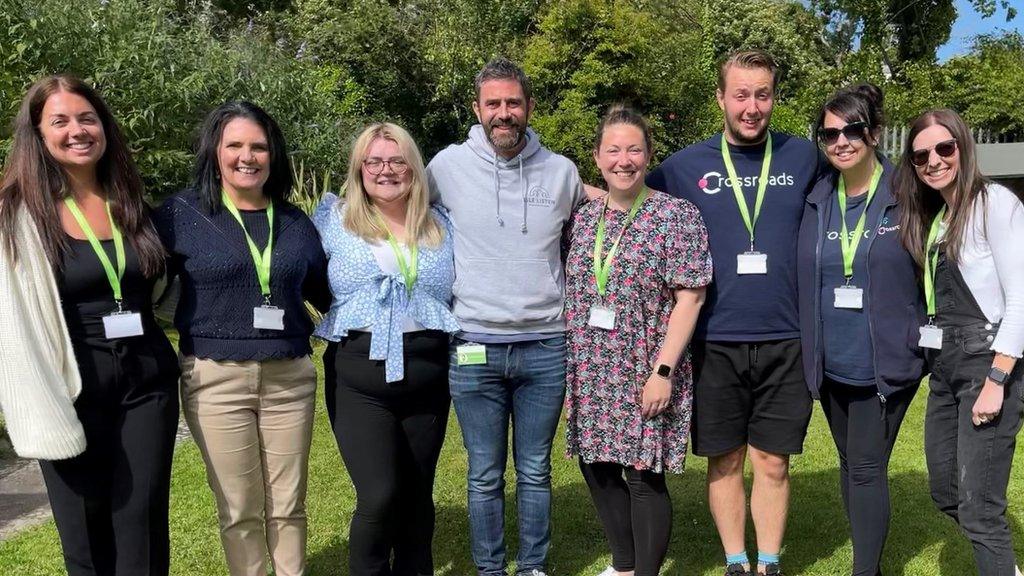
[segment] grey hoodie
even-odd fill
[[[495,154],[481,124],[472,126],[467,142],[446,147],[426,166],[432,198],[441,202],[449,212],[454,228],[456,279],[453,289],[455,314],[464,331],[472,333],[510,334],[563,331],[564,276],[561,249],[563,227],[569,222],[572,211],[585,197],[577,169],[571,161],[542,147],[535,132],[527,128],[527,144],[519,155],[507,161]]]

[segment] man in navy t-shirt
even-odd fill
[[[693,202],[700,210],[707,228],[714,265],[714,278],[692,342],[695,387],[692,438],[694,453],[708,457],[709,504],[726,554],[726,576],[777,575],[788,506],[789,486],[789,455],[801,452],[813,403],[803,380],[799,336],[796,263],[797,238],[805,199],[817,177],[820,153],[809,140],[768,131],[774,100],[777,68],[771,56],[761,51],[744,51],[731,54],[720,64],[717,97],[725,117],[725,131],[673,154],[647,177],[647,186]],[[745,550],[745,494],[743,482],[744,460],[749,455],[754,473],[750,507],[758,543],[758,566],[753,570]]]

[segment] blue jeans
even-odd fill
[[[468,498],[471,550],[479,575],[504,575],[506,565],[504,536],[504,474],[507,458],[508,426],[511,415],[513,431],[513,457],[515,465],[520,547],[517,559],[517,572],[543,570],[550,542],[551,480],[551,451],[565,393],[566,359],[566,343],[563,335],[547,339],[509,344],[487,344],[487,364],[458,366],[454,349],[465,342],[457,338],[452,343],[449,379],[451,394],[468,456]]]

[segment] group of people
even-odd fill
[[[717,99],[725,118],[722,132],[669,156],[652,171],[651,129],[635,109],[614,104],[598,125],[592,154],[607,190],[584,186],[573,162],[543,147],[528,123],[534,105],[528,77],[512,62],[498,57],[478,72],[469,137],[425,162],[409,133],[392,123],[372,123],[355,139],[342,195],[327,194],[311,218],[287,201],[293,184],[284,137],[274,120],[254,103],[221,104],[201,124],[191,186],[151,210],[143,200],[142,181],[111,111],[92,88],[69,75],[47,77],[32,85],[18,113],[0,188],[0,401],[17,452],[40,459],[69,575],[167,575],[169,568],[168,496],[179,403],[206,464],[228,569],[233,576],[266,575],[266,556],[279,576],[306,574],[306,487],[316,385],[310,335],[324,340],[326,411],[358,499],[349,530],[349,573],[358,576],[433,574],[434,475],[453,403],[468,460],[467,489],[471,554],[480,576],[505,576],[505,475],[511,427],[518,524],[517,576],[543,576],[551,540],[551,446],[564,410],[567,454],[577,459],[607,538],[613,562],[600,576],[653,576],[661,570],[673,525],[665,472],[682,472],[687,450],[708,459],[708,501],[722,544],[726,576],[779,576],[788,503],[790,455],[801,453],[814,399],[820,400],[839,455],[840,487],[852,533],[854,576],[878,576],[889,523],[888,462],[902,421],[923,377],[930,373],[925,445],[932,498],[971,541],[980,576],[1014,576],[1016,569],[1006,511],[1010,467],[1024,406],[1024,206],[1020,195],[981,176],[971,133],[956,112],[934,109],[914,120],[897,166],[880,152],[883,94],[869,83],[840,89],[822,106],[812,141],[770,130],[778,68],[768,53],[747,49],[728,55],[719,65]],[[178,359],[152,313],[169,280],[181,285],[174,323],[180,335]],[[748,458],[754,474],[749,500],[758,553],[746,552],[744,466]],[[316,327],[305,306],[325,312]]]

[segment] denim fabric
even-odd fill
[[[986,321],[955,265],[940,257],[936,278],[937,323],[943,330],[943,344],[933,364],[925,426],[925,446],[932,499],[940,510],[955,520],[972,544],[979,576],[1014,576],[1015,559],[1007,517],[1007,489],[1015,448],[1016,436],[1021,427],[1024,408],[1022,378],[1024,370],[1019,362],[1005,387],[1001,413],[991,422],[978,426],[972,423],[972,409],[984,384],[995,354],[990,347],[999,326]]]
[[[486,345],[487,364],[461,366],[457,364],[455,349],[466,341],[455,337],[450,354],[450,390],[468,456],[468,502],[470,525],[471,552],[479,574],[487,576],[504,574],[506,565],[504,537],[504,475],[507,458],[509,420],[512,420],[514,459],[519,528],[518,573],[534,569],[543,570],[550,542],[551,476],[551,449],[565,393],[566,345],[564,336],[560,335],[548,339],[519,343]]]

